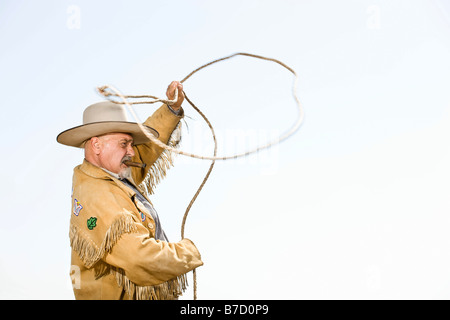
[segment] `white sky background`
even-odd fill
[[[445,1],[393,0],[349,1],[69,1],[0,1],[0,86],[4,150],[0,162],[2,168],[0,244],[0,299],[73,299],[70,276],[70,251],[68,233],[72,169],[83,160],[83,151],[56,144],[56,134],[81,123],[84,107],[101,99],[94,88],[109,83],[128,94],[150,94],[162,96],[171,80],[180,79],[200,65],[235,52],[249,52],[282,60],[300,75],[299,95],[307,116],[298,134],[271,150],[243,159],[218,163],[190,213],[184,234],[200,248],[205,265],[198,270],[199,299],[450,299],[449,244],[450,138],[450,4]],[[238,57],[200,72],[185,83],[185,92],[202,109],[214,125],[219,141],[219,154],[232,154],[257,145],[289,129],[297,115],[290,91],[292,78],[289,72],[272,63]],[[171,241],[179,241],[182,215],[208,168],[209,162],[179,157],[152,199]],[[184,129],[182,150],[212,154],[211,139],[201,118],[185,103],[189,131]],[[155,105],[135,107],[142,120],[153,112]],[[184,298],[193,297],[190,290]]]

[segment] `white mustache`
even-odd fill
[[[131,161],[132,158],[129,156],[125,156],[122,160],[121,162],[124,163],[126,161]]]

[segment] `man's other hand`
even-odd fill
[[[182,104],[184,100],[183,86],[181,82],[177,81],[172,81],[170,85],[168,87],[166,93],[168,99],[173,100],[175,96],[175,90],[178,89],[178,98],[175,104],[171,105],[171,107],[174,111],[178,111],[181,107]]]

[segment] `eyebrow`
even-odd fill
[[[132,144],[133,140],[134,139],[130,139],[122,138],[118,140],[120,142],[118,143],[124,142],[128,143],[131,142]]]

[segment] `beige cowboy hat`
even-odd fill
[[[127,115],[126,110],[124,105],[115,103],[108,101],[104,101],[90,105],[83,111],[83,124],[79,126],[61,132],[57,137],[57,142],[69,146],[83,148],[85,141],[93,137],[109,133],[127,133],[132,136],[134,145],[142,144],[151,141],[144,133],[136,122],[130,122]],[[150,134],[158,138],[159,134],[155,129],[145,126]]]

